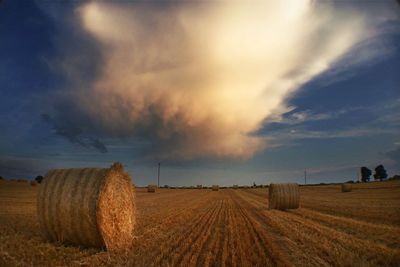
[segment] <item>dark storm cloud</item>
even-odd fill
[[[53,119],[50,115],[46,114],[42,114],[41,116],[44,122],[50,125],[53,129],[55,134],[64,138],[71,143],[79,145],[86,148],[93,148],[97,150],[102,153],[106,153],[108,151],[105,145],[97,138],[92,137],[84,136],[81,128],[75,123],[70,124],[64,120],[57,120]],[[74,115],[78,117],[78,114]]]
[[[176,160],[198,159],[204,157],[227,158],[249,158],[267,147],[266,137],[254,135],[264,122],[281,115],[286,110],[286,100],[304,83],[325,71],[352,48],[358,42],[373,35],[366,26],[368,21],[361,13],[330,9],[317,10],[309,1],[297,1],[290,11],[284,3],[260,3],[260,8],[238,1],[229,5],[209,3],[201,9],[189,7],[179,2],[175,3],[156,1],[137,4],[130,4],[111,2],[80,2],[72,8],[63,30],[64,34],[56,40],[62,55],[56,59],[54,68],[64,73],[69,86],[66,93],[57,97],[43,117],[52,127],[55,133],[72,143],[105,152],[106,148],[99,138],[133,138],[145,142],[144,156]],[[280,31],[268,26],[276,24]],[[282,45],[277,46],[269,40],[274,40]],[[317,39],[319,49],[314,48]],[[48,11],[54,15],[58,11]]]

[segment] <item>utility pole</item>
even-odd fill
[[[160,187],[160,167],[161,163],[159,161],[158,166],[158,187]]]
[[[307,184],[307,172],[305,168],[304,172],[304,176],[305,184]]]

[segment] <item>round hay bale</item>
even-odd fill
[[[46,175],[39,190],[37,202],[37,209],[40,228],[43,234],[48,240],[86,247],[104,248],[111,251],[125,250],[131,247],[133,239],[133,233],[135,222],[135,201],[134,188],[130,178],[120,163],[115,163],[109,168],[91,168],[50,170]]]
[[[276,209],[280,210],[291,209],[297,209],[299,206],[300,198],[299,187],[297,183],[284,183],[280,184],[270,184],[269,189],[269,209]]]
[[[212,185],[212,191],[218,191],[219,189],[219,185]]]
[[[35,180],[31,180],[33,181],[30,181],[30,185],[34,187],[37,186],[37,182]]]
[[[348,183],[343,183],[341,186],[341,191],[344,192],[351,192],[352,190],[352,185]]]
[[[149,185],[148,185],[147,190],[148,191],[146,192],[153,193],[156,191],[157,185],[151,184]]]

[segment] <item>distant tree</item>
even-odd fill
[[[388,176],[386,171],[383,165],[378,165],[375,169],[374,179],[376,180],[380,180],[381,181],[387,178]]]
[[[257,187],[256,183],[254,182],[253,181],[253,186],[254,188]]]
[[[372,172],[371,170],[364,166],[362,167],[361,168],[361,181],[364,182],[368,182],[370,179],[370,175],[371,177]]]
[[[3,178],[4,177],[0,176],[0,180],[3,180]]]
[[[38,176],[35,178],[36,182],[40,184],[42,182],[43,178],[43,176],[39,176],[41,175]]]

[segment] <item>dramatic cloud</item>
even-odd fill
[[[275,121],[285,112],[289,110],[285,102],[301,85],[330,68],[356,45],[376,34],[362,13],[340,10],[326,2],[318,4],[306,0],[282,1],[237,1],[221,2],[215,1],[165,4],[161,7],[154,4],[134,4],[103,2],[92,2],[83,4],[77,9],[81,30],[93,37],[102,56],[101,66],[93,66],[100,71],[87,88],[74,88],[69,96],[73,104],[68,110],[56,108],[53,125],[59,131],[72,142],[81,143],[80,134],[95,134],[99,137],[120,138],[136,138],[148,142],[150,152],[160,158],[179,159],[191,159],[208,156],[224,158],[248,158],[267,147],[267,138],[253,134],[270,120]],[[90,139],[86,146],[106,148],[96,139]],[[63,68],[75,70],[74,64],[68,64]],[[75,111],[75,116],[64,114]]]
[[[76,144],[89,148],[94,148],[103,153],[107,153],[107,148],[101,141],[96,138],[92,137],[85,137],[81,136],[82,132],[81,128],[74,127],[74,123],[68,124],[64,123],[60,125],[58,121],[56,121],[47,114],[42,114],[42,121],[46,122],[52,126],[55,134],[65,138],[70,142]]]

